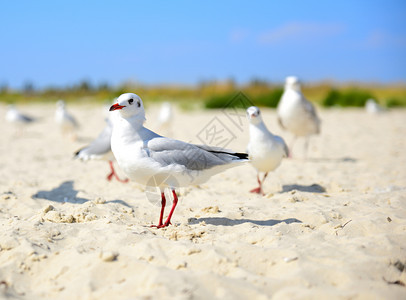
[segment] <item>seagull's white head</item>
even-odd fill
[[[262,122],[262,118],[259,107],[253,106],[252,106],[247,109],[247,117],[249,120],[251,124],[258,124]]]
[[[120,95],[117,99],[117,103],[113,104],[110,108],[109,111],[114,111],[119,110],[120,113],[122,117],[126,119],[129,118],[136,116],[140,117],[144,122],[145,118],[145,112],[142,100],[139,96],[133,93],[127,93]]]
[[[295,76],[287,76],[285,82],[285,89],[292,89],[299,92],[301,91],[301,88],[299,79]]]
[[[65,102],[61,99],[56,102],[56,106],[59,108],[64,108],[65,106]]]

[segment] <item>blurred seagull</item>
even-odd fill
[[[173,117],[173,111],[172,106],[170,102],[163,102],[161,106],[160,111],[158,117],[158,130],[166,130],[166,134],[171,134],[171,125]]]
[[[8,109],[6,115],[6,121],[10,122],[11,123],[15,123],[21,125],[28,124],[34,122],[35,119],[22,113],[13,105],[8,105]]]
[[[117,103],[111,106],[110,111],[119,110],[118,117],[114,119],[111,147],[118,164],[130,179],[147,186],[154,186],[159,187],[161,194],[161,209],[159,221],[157,228],[165,227],[169,225],[178,200],[175,188],[200,184],[206,181],[212,176],[227,169],[248,161],[248,155],[244,153],[238,153],[217,147],[212,147],[205,145],[195,145],[161,136],[149,130],[143,126],[145,119],[145,112],[143,102],[138,95],[131,93],[123,94],[117,99]],[[165,222],[163,222],[164,209],[166,204],[166,200],[164,192],[164,188],[169,188],[172,192],[174,199],[171,210]]]
[[[377,114],[383,112],[383,108],[373,99],[368,99],[365,104],[365,108],[368,113],[373,114]]]
[[[263,183],[269,172],[275,170],[280,164],[283,158],[289,156],[289,151],[283,139],[279,136],[274,135],[268,130],[263,121],[258,107],[252,106],[247,109],[247,114],[250,124],[249,126],[250,138],[247,148],[248,155],[251,163],[257,171],[257,179],[259,186],[251,190],[250,192],[264,195],[262,187]],[[259,172],[265,172],[264,176],[261,183]]]
[[[301,91],[300,83],[297,77],[291,76],[286,78],[285,89],[277,108],[278,120],[281,127],[289,131],[294,135],[294,139],[290,148],[292,152],[293,144],[297,137],[303,136],[306,137],[305,146],[305,156],[307,156],[307,152],[309,137],[311,135],[320,133],[320,120],[312,103],[305,98]]]
[[[120,179],[115,171],[113,163],[114,157],[111,151],[111,143],[112,127],[112,123],[110,119],[106,119],[106,126],[96,139],[92,143],[85,147],[78,150],[75,154],[75,158],[85,161],[92,160],[108,160],[110,168],[110,172],[107,177],[108,182],[112,180],[113,176],[120,182],[128,182],[128,179]]]
[[[8,105],[6,115],[5,117],[6,121],[16,125],[17,128],[16,135],[22,135],[25,126],[35,121],[36,120],[32,117],[28,116],[19,111],[14,105]]]
[[[76,120],[66,109],[65,102],[62,100],[58,100],[56,104],[57,107],[55,113],[55,122],[60,126],[62,133],[63,134],[67,134],[71,135],[72,139],[75,140],[76,139],[76,135],[74,131],[78,126],[78,124]]]
[[[158,118],[158,122],[162,125],[160,126],[164,126],[170,123],[172,119],[172,106],[170,102],[163,102],[161,106],[160,112]]]

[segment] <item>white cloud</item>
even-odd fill
[[[305,40],[321,38],[332,36],[342,33],[345,29],[345,26],[341,24],[325,23],[297,22],[291,22],[270,30],[259,35],[258,41],[263,44],[276,44],[285,42],[289,41],[293,41],[297,39]]]

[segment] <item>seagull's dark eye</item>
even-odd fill
[[[137,101],[137,107],[140,107],[141,106],[139,101]]]
[[[129,99],[128,102],[131,106],[134,100],[133,99]]]

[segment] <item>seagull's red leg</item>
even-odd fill
[[[178,202],[178,198],[176,194],[175,190],[172,190],[173,196],[174,198],[172,207],[170,212],[165,222],[161,227],[166,227],[170,225],[171,223],[170,224],[171,218],[172,216],[176,206]],[[159,226],[158,228],[160,228]]]
[[[266,194],[263,192],[262,186],[264,182],[268,175],[268,173],[267,171],[264,175],[261,185],[261,194],[264,195]]]
[[[257,173],[257,180],[259,185],[258,187],[251,190],[250,191],[251,193],[255,193],[259,194],[262,193],[262,184],[259,177],[259,173]]]
[[[111,171],[107,177],[107,180],[110,181],[111,181],[112,178],[115,172],[114,171],[113,162],[109,160],[109,163]]]
[[[161,196],[161,209],[159,221],[158,225],[151,225],[151,227],[155,227],[159,228],[164,227],[163,223],[163,219],[164,211],[166,204],[166,200],[165,195],[162,191]]]
[[[121,182],[125,183],[129,181],[129,179],[128,178],[123,180],[124,179],[120,179],[116,173],[114,167],[113,163],[110,159],[109,161],[110,169],[111,169],[111,173],[107,176],[107,180],[110,181],[111,181],[111,180],[113,176],[120,182]]]

